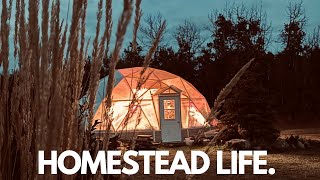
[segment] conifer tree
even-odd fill
[[[275,141],[279,135],[279,131],[273,127],[275,121],[273,108],[272,107],[272,99],[271,97],[272,93],[268,85],[268,71],[265,69],[269,69],[269,62],[262,58],[257,59],[245,73],[231,93],[225,102],[218,119],[221,120],[221,124],[229,127],[230,129],[223,138],[223,140],[229,140],[233,138],[243,138],[249,140],[253,146],[262,146],[267,147]]]

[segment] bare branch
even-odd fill
[[[187,45],[190,47],[188,47],[190,52],[195,53],[200,52],[200,49],[203,43],[204,43],[204,39],[201,36],[201,30],[195,23],[185,20],[183,24],[181,24],[177,27],[176,31],[172,34],[175,39],[177,42],[180,48],[183,46]]]
[[[320,47],[320,25],[318,25],[315,29],[314,27],[313,33],[310,35],[309,36],[307,42],[308,40],[307,45],[309,45],[311,49],[316,49]]]
[[[307,21],[305,14],[305,9],[303,7],[303,2],[301,1],[297,3],[289,2],[289,4],[287,8],[287,15],[289,18],[289,22],[292,23],[298,23],[300,24],[302,28],[306,25],[306,21]]]
[[[159,32],[161,26],[164,25],[164,30],[162,34],[161,35],[159,42],[161,45],[161,41],[162,42],[167,29],[167,24],[163,17],[159,12],[157,15],[149,15],[144,19],[144,23],[140,28],[141,35],[139,36],[138,37],[138,38],[142,44],[143,45],[149,48],[150,48],[156,37]]]

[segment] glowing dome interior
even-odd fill
[[[210,109],[204,96],[190,83],[178,76],[165,71],[152,68],[148,68],[145,73],[149,76],[144,84],[143,84],[141,89],[137,92],[139,99],[139,104],[133,107],[135,113],[129,119],[127,125],[123,121],[129,109],[129,105],[135,92],[139,80],[142,67],[120,69],[115,72],[115,86],[112,95],[112,118],[113,116],[112,127],[112,131],[131,130],[135,129],[140,130],[160,130],[159,105],[159,98],[158,94],[161,89],[168,91],[174,91],[174,89],[180,90],[181,108],[181,122],[182,128],[192,128],[201,126],[204,122],[206,117],[209,115]],[[94,116],[93,121],[98,120],[103,120],[104,103],[106,87],[107,86],[108,76],[100,80],[94,108]],[[105,123],[101,123],[97,129],[100,130],[105,130]]]

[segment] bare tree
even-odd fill
[[[205,29],[211,32],[212,34],[216,32],[217,29],[216,22],[219,16],[222,15],[227,19],[231,20],[232,22],[236,22],[238,18],[239,17],[244,16],[245,12],[245,8],[244,4],[238,4],[235,2],[231,3],[233,4],[226,3],[224,8],[221,11],[217,10],[212,11],[208,16],[209,21],[209,25],[205,26]]]
[[[318,25],[315,29],[314,27],[313,33],[310,35],[309,36],[307,41],[308,41],[307,43],[310,47],[312,49],[320,48],[320,25]]]
[[[258,43],[259,39],[259,38],[256,37],[262,37],[264,42],[264,46],[263,49],[266,50],[266,48],[270,45],[272,38],[272,29],[271,22],[268,21],[267,13],[263,10],[263,7],[261,3],[260,6],[252,6],[248,13],[250,15],[246,18],[253,20],[251,21],[259,22],[260,30],[262,31],[259,31],[257,36],[253,36],[252,42],[253,41],[254,43]]]
[[[304,27],[306,24],[307,19],[306,18],[305,13],[305,9],[303,7],[303,2],[301,1],[297,3],[289,2],[289,4],[287,8],[287,16],[289,17],[290,23],[296,22],[301,23],[301,27]]]
[[[150,14],[145,18],[143,23],[141,27],[140,28],[141,35],[139,36],[138,37],[139,41],[141,42],[143,46],[145,46],[149,48],[151,47],[154,41],[159,33],[160,29],[164,29],[162,34],[160,32],[161,36],[159,40],[159,44],[161,44],[163,41],[165,34],[167,31],[167,24],[165,20],[161,14],[159,13],[155,14],[157,15],[152,15]],[[162,28],[160,27],[163,26]]]
[[[296,55],[300,54],[303,50],[302,46],[305,38],[306,33],[304,32],[304,28],[306,24],[307,20],[305,15],[305,11],[303,7],[302,1],[298,2],[300,3],[294,3],[290,2],[287,8],[287,15],[289,19],[289,21],[284,27],[280,35],[281,39],[282,42],[285,47],[285,51],[290,53]]]
[[[194,23],[190,21],[186,20],[185,20],[183,24],[180,24],[172,34],[175,39],[177,42],[180,48],[186,48],[183,46],[188,46],[189,52],[195,53],[199,52],[199,51],[201,47],[204,42],[204,40],[201,36],[201,29]]]
[[[259,4],[248,7],[243,4],[234,3],[230,5],[226,4],[225,8],[221,11],[215,11],[211,12],[208,16],[209,20],[209,25],[204,28],[211,32],[213,36],[216,36],[219,30],[219,26],[221,22],[219,22],[219,18],[222,17],[226,23],[231,23],[227,26],[236,26],[240,24],[246,23],[249,27],[248,31],[252,31],[249,38],[249,43],[254,45],[261,46],[259,49],[264,49],[270,44],[271,40],[271,23],[267,19],[267,14],[263,9],[262,4]],[[225,39],[226,47],[232,49],[237,47],[236,43],[238,38],[236,33],[229,32],[231,36],[235,36],[236,39],[229,37],[222,37]]]

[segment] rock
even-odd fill
[[[300,141],[298,141],[296,147],[299,149],[305,149],[305,148],[304,144]]]
[[[244,139],[234,139],[227,141],[224,146],[226,147],[224,148],[236,150],[250,149],[251,147],[251,143],[248,141]]]
[[[191,146],[192,146],[195,140],[190,137],[186,138],[185,137],[185,141],[186,145]]]
[[[297,144],[299,140],[299,136],[295,136],[291,135],[287,140],[287,143],[292,146],[293,149],[295,149]]]
[[[311,146],[309,142],[308,141],[304,141],[304,144],[305,148],[309,149],[310,147],[311,149]]]
[[[279,138],[273,143],[272,148],[273,148],[277,150],[285,150],[289,148],[290,146],[286,141],[285,139]]]

